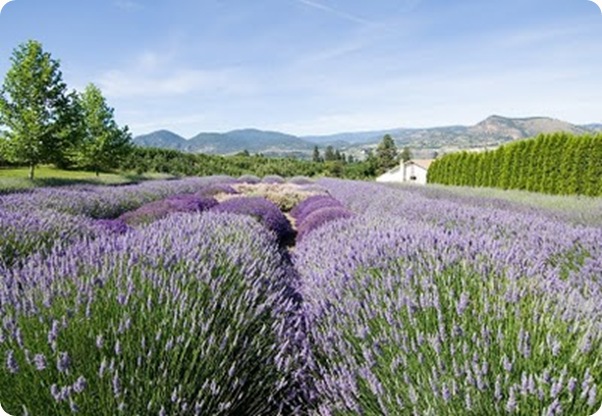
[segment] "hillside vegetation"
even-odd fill
[[[244,152],[231,156],[225,156],[187,153],[175,150],[135,147],[123,161],[121,169],[126,170],[134,170],[139,173],[148,172],[170,174],[181,176],[227,175],[236,176],[247,174],[260,176],[273,175],[279,175],[284,177],[303,176],[327,176],[354,179],[370,179],[375,176],[378,162],[372,157],[362,162],[356,161],[350,162],[344,159],[311,161],[292,158],[272,158],[261,155],[250,155]]]
[[[478,153],[461,152],[447,155],[435,161],[430,168],[428,178],[429,183],[466,186],[491,187],[506,189],[515,189],[552,194],[602,196],[602,134],[575,136],[568,133],[553,133],[539,136],[533,139],[516,142],[501,147],[493,151]]]

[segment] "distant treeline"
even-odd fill
[[[492,187],[507,189],[514,189],[553,194],[579,194],[591,196],[602,196],[602,134],[577,136],[566,133],[543,134],[533,139],[515,142],[502,146],[496,150],[479,153],[464,152],[449,154],[435,161],[431,166],[428,173],[428,182],[449,185]]]
[[[250,155],[245,152],[232,156],[223,156],[185,153],[175,150],[151,148],[134,147],[122,162],[121,170],[135,171],[140,174],[149,172],[164,173],[186,176],[201,176],[225,174],[225,175],[238,176],[245,174],[251,174],[259,176],[278,175],[285,177],[300,176],[329,176],[353,179],[366,179],[373,178],[376,173],[375,159],[371,158],[364,162],[349,162],[345,160],[323,161],[318,162],[288,158],[270,158],[260,155]]]

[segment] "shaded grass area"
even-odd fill
[[[48,166],[39,166],[35,172],[35,180],[28,179],[29,168],[25,167],[21,168],[0,168],[0,194],[9,193],[39,187],[46,187],[76,185],[120,185],[140,182],[145,180],[174,178],[174,175],[158,174],[146,174],[140,175],[130,172],[108,173],[102,173],[97,177],[94,172],[63,170]]]

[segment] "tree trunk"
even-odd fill
[[[99,170],[96,170],[95,174],[96,172],[96,177],[99,177]]]
[[[29,175],[29,179],[32,180],[34,179],[34,175],[35,165],[33,164],[30,165]]]

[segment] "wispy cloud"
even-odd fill
[[[249,85],[239,81],[237,75],[234,70],[226,70],[212,71],[196,69],[177,69],[168,73],[158,74],[140,73],[135,71],[117,70],[111,70],[101,75],[97,82],[109,97],[120,98],[153,97],[159,98],[163,97],[167,98],[175,96],[194,94],[209,94],[213,93],[226,94],[239,94],[249,90]]]
[[[139,10],[143,8],[142,4],[132,0],[116,0],[114,4],[119,8],[125,10],[131,11],[135,10]]]
[[[309,7],[323,11],[339,17],[340,18],[357,23],[364,24],[368,25],[374,23],[373,22],[355,15],[336,9],[332,7],[316,1],[312,0],[295,0],[296,2],[301,3]]]
[[[254,93],[253,84],[245,75],[235,68],[206,69],[193,66],[183,67],[179,65],[178,55],[174,50],[170,49],[161,53],[154,51],[146,51],[138,55],[131,64],[122,68],[108,70],[96,77],[95,82],[101,87],[108,97],[123,99],[146,98],[167,98],[171,97],[216,94],[224,96],[233,95],[242,95]]]

